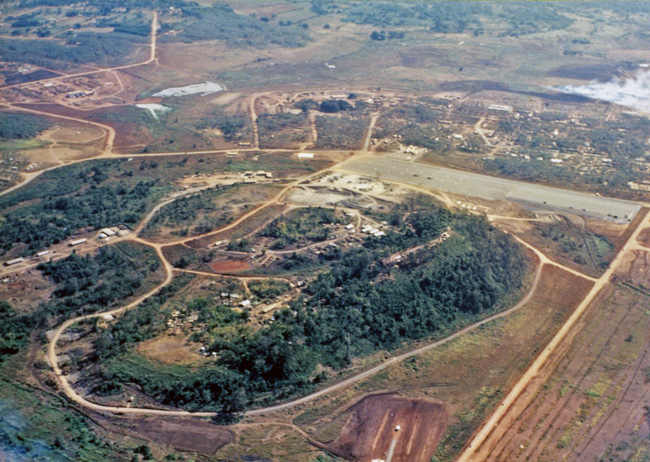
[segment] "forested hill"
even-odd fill
[[[129,339],[138,338],[138,317],[150,314],[135,312],[101,336],[96,344],[105,384],[137,383],[148,393],[165,403],[192,409],[240,410],[262,395],[266,403],[308,391],[328,377],[326,370],[334,371],[348,366],[353,357],[366,355],[381,349],[393,349],[403,342],[448,333],[488,312],[497,310],[520,289],[527,267],[527,260],[522,250],[511,237],[493,228],[484,218],[453,213],[432,206],[425,210],[407,214],[401,228],[380,239],[369,239],[363,247],[342,252],[339,248],[321,258],[329,260],[330,269],[320,274],[288,308],[276,313],[274,322],[255,331],[247,322],[245,316],[235,314],[228,308],[205,301],[199,315],[209,328],[197,335],[218,355],[215,365],[172,378],[162,370],[146,373],[144,368],[124,368],[124,357],[133,351]],[[391,253],[434,241],[447,228],[451,229],[451,238],[434,246],[424,246],[404,259],[399,266],[382,263]]]

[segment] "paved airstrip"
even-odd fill
[[[505,200],[517,203],[534,212],[562,211],[609,221],[624,223],[632,220],[641,207],[638,203],[545,186],[499,178],[442,167],[435,166],[383,156],[353,158],[342,166],[344,170],[352,173],[429,188],[446,192],[492,200]]]

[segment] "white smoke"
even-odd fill
[[[650,72],[642,71],[638,71],[633,77],[628,79],[616,78],[604,83],[595,81],[587,85],[581,86],[572,86],[570,85],[551,87],[553,90],[568,94],[578,95],[601,100],[625,106],[650,114]]]

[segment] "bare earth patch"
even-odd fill
[[[246,260],[227,260],[229,261],[217,262],[210,265],[212,270],[218,273],[225,273],[242,271],[250,269],[251,267],[250,263]]]
[[[137,424],[137,433],[151,439],[157,443],[171,446],[178,450],[196,452],[208,455],[214,454],[220,448],[234,441],[234,436],[232,432],[224,427],[216,425],[206,421],[195,419],[142,419]]]
[[[165,364],[192,364],[202,360],[200,356],[192,351],[191,346],[186,344],[183,338],[163,336],[139,344],[137,348],[138,352],[147,358],[161,362]]]
[[[352,408],[352,413],[344,427],[341,434],[331,447],[332,451],[346,458],[357,460],[385,459],[390,447],[394,446],[393,462],[429,462],[447,427],[448,414],[444,405],[423,399],[410,399],[387,395],[373,395],[365,398]]]

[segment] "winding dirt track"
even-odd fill
[[[538,285],[544,264],[550,264],[571,272],[587,279],[592,279],[551,260],[545,255],[525,242],[516,238],[524,245],[532,250],[540,259],[531,288],[523,299],[513,307],[468,326],[447,337],[395,356],[376,366],[304,397],[285,403],[260,409],[251,410],[244,413],[245,417],[267,414],[303,404],[365,379],[381,371],[394,364],[443,345],[485,324],[509,315],[527,304],[534,294]],[[163,262],[167,276],[161,285],[125,307],[107,312],[83,316],[66,321],[56,331],[48,347],[48,358],[63,389],[69,398],[82,406],[96,411],[121,414],[173,416],[192,416],[207,417],[217,415],[213,412],[191,412],[179,410],[166,410],[100,405],[87,400],[76,392],[68,382],[57,363],[56,345],[62,333],[77,322],[109,314],[119,314],[135,307],[158,290],[171,282],[174,269],[165,259],[162,250],[165,245],[151,243],[135,237],[135,241],[154,247],[159,257]],[[211,273],[187,271],[208,276],[218,276]]]
[[[210,417],[218,414],[213,412],[195,412],[111,406],[100,405],[87,400],[76,392],[68,382],[58,365],[57,359],[56,346],[61,335],[65,330],[78,322],[110,314],[117,315],[135,307],[143,301],[171,282],[174,269],[165,260],[158,245],[156,249],[159,257],[164,262],[167,276],[164,282],[159,286],[128,305],[111,311],[78,317],[64,322],[56,331],[48,347],[48,359],[66,395],[73,401],[82,406],[95,411],[120,414],[172,416],[187,416]],[[512,308],[489,317],[464,328],[445,338],[422,346],[411,351],[394,356],[381,364],[304,397],[285,403],[265,408],[247,411],[243,415],[248,416],[263,415],[300,405],[365,379],[381,371],[394,364],[445,344],[485,324],[500,318],[507,316],[527,304],[534,294],[540,279],[544,263],[540,263],[536,270],[534,281],[530,289],[524,298]]]
[[[261,409],[247,411],[243,415],[252,416],[267,414],[303,404],[363,380],[399,362],[445,344],[485,324],[506,316],[526,305],[535,293],[544,265],[552,265],[594,282],[594,286],[559,331],[472,439],[458,460],[462,461],[489,460],[490,441],[499,439],[499,424],[510,412],[514,412],[514,404],[524,396],[532,396],[528,388],[544,366],[555,353],[557,348],[574,328],[576,323],[597,295],[609,282],[611,276],[633,249],[650,250],[637,243],[636,239],[642,230],[650,226],[647,213],[601,278],[595,279],[551,260],[539,250],[517,237],[512,236],[536,254],[539,262],[531,289],[518,304],[507,310],[466,327],[445,338],[392,357],[381,364],[299,399]],[[202,237],[198,236],[164,244],[154,244],[138,237],[129,239],[154,248],[165,269],[165,279],[160,285],[125,306],[105,312],[82,316],[66,321],[57,328],[47,350],[47,357],[64,392],[71,400],[84,407],[99,412],[120,414],[171,416],[192,416],[209,417],[216,414],[212,412],[190,412],[179,410],[169,410],[105,406],[89,401],[75,391],[62,372],[57,361],[56,347],[62,333],[78,322],[110,314],[117,315],[134,308],[172,282],[175,270],[163,254],[163,247],[179,244]],[[97,126],[106,133],[104,151],[96,158],[122,158],[125,156],[113,153],[115,130],[109,126],[77,118],[54,114],[7,104],[8,108]],[[146,61],[117,67],[63,75],[41,80],[45,82],[105,72],[111,72],[159,62],[156,56],[157,30],[157,13],[153,12],[151,28],[150,56]],[[225,227],[205,235],[215,234],[235,227],[255,213],[268,206],[279,203],[289,189],[323,173],[324,170],[290,183],[277,196]],[[251,98],[249,109],[254,131],[254,147],[239,149],[231,149],[227,151],[250,151],[260,146],[256,123],[255,102],[259,93]],[[166,156],[222,153],[226,150],[210,150],[206,151],[149,153],[141,156]],[[23,182],[1,192],[0,195],[4,195],[32,181],[44,172],[61,167],[56,166],[42,171],[25,174]],[[367,154],[372,134],[378,115],[373,114],[360,154]],[[147,222],[167,201],[157,205],[136,230],[141,230]],[[93,159],[81,159],[64,165],[88,161]],[[307,438],[309,437],[297,427],[290,426]],[[1,87],[0,89],[20,86],[20,84]],[[269,152],[286,150],[267,149]],[[404,185],[415,190],[419,189],[409,185]],[[220,276],[216,274],[205,273],[205,275]],[[141,157],[137,153],[131,157]]]

